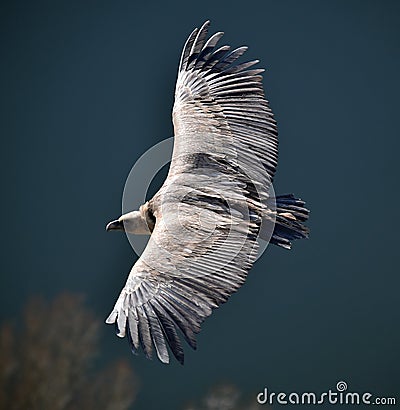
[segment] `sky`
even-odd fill
[[[174,363],[168,366],[131,355],[126,341],[117,338],[112,327],[104,325],[101,358],[125,357],[139,376],[142,386],[135,409],[177,409],[184,400],[200,396],[211,386],[229,381],[255,397],[265,386],[274,391],[325,391],[344,379],[352,391],[369,391],[379,396],[399,396],[400,356],[398,238],[399,227],[398,153],[400,148],[398,123],[400,15],[400,3],[393,1],[267,1],[241,2],[136,2],[130,1],[2,2],[0,6],[0,121],[2,198],[1,203],[2,221],[0,286],[1,296],[0,320],[16,321],[28,298],[39,293],[50,299],[64,291],[84,293],[88,304],[102,321],[108,316],[136,258],[125,235],[105,232],[105,223],[119,216],[124,182],[137,159],[155,144],[173,135],[171,116],[176,75],[181,49],[190,31],[210,18],[212,31],[225,31],[223,41],[234,46],[249,45],[248,59],[258,58],[265,69],[264,88],[278,123],[280,158],[274,185],[276,193],[292,192],[304,199],[311,210],[309,240],[296,243],[291,251],[270,247],[252,269],[245,286],[203,324],[196,353],[187,349],[185,366]]]

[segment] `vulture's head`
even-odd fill
[[[116,220],[109,222],[106,227],[106,230],[109,231],[115,230],[122,231],[133,234],[150,234],[148,226],[145,219],[142,215],[140,211],[133,211],[128,213],[124,214]]]

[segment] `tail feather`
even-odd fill
[[[276,197],[276,218],[274,230],[270,242],[276,245],[287,249],[291,249],[292,241],[298,239],[308,238],[310,229],[303,224],[309,218],[309,210],[305,206],[305,202],[297,198],[292,194],[287,194]]]

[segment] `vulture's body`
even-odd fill
[[[291,240],[306,237],[308,232],[303,223],[308,217],[308,210],[304,208],[304,202],[290,195],[271,197],[270,190],[277,163],[278,145],[276,124],[263,92],[261,69],[250,68],[259,61],[238,64],[236,60],[246,51],[244,46],[229,53],[229,46],[215,47],[223,33],[216,33],[207,40],[208,21],[199,30],[195,29],[189,37],[184,47],[179,67],[173,112],[175,138],[173,155],[168,176],[158,193],[137,211],[126,214],[107,226],[108,230],[119,229],[138,234],[151,234],[147,247],[133,267],[107,323],[116,323],[117,334],[122,337],[127,335],[134,353],[141,347],[149,358],[154,350],[162,362],[169,363],[169,349],[182,364],[184,355],[179,335],[183,336],[191,347],[196,348],[196,336],[204,319],[242,285],[257,255],[259,236],[285,248],[290,248]]]

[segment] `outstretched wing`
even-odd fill
[[[183,336],[192,348],[196,348],[195,334],[199,332],[202,321],[243,284],[257,254],[257,239],[265,210],[264,202],[277,162],[277,143],[275,122],[263,94],[261,70],[248,70],[256,61],[236,65],[236,60],[246,49],[242,47],[231,52],[227,46],[214,50],[223,33],[217,33],[206,42],[208,21],[199,30],[195,30],[186,42],[180,62],[173,114],[175,133],[174,151],[169,174],[162,188],[149,203],[156,220],[156,224],[146,249],[133,267],[107,323],[116,323],[118,336],[127,336],[135,353],[141,346],[147,357],[151,357],[154,348],[161,362],[169,362],[168,346],[176,358],[183,364],[184,355],[179,333]]]
[[[196,152],[203,152],[223,155],[230,159],[234,158],[240,153],[242,159],[240,165],[244,167],[243,173],[249,173],[249,169],[256,175],[264,176],[266,170],[269,181],[273,178],[277,164],[278,152],[277,127],[272,113],[264,96],[261,73],[264,69],[250,69],[258,60],[237,64],[237,60],[248,48],[240,47],[230,52],[230,46],[223,46],[215,50],[217,43],[224,33],[218,32],[206,40],[209,24],[208,20],[201,28],[193,31],[185,44],[180,63],[176,87],[173,114],[174,131],[175,135],[173,159],[171,165],[171,173],[180,172],[176,163],[180,156]]]
[[[195,334],[200,331],[202,321],[244,283],[247,273],[255,259],[257,251],[257,237],[260,225],[260,219],[256,208],[247,204],[246,185],[235,179],[227,180],[227,165],[215,162],[213,158],[203,158],[202,163],[195,168],[190,165],[176,177],[174,183],[163,187],[150,203],[156,218],[156,224],[146,248],[132,270],[107,323],[116,323],[118,336],[127,335],[134,353],[141,347],[150,359],[154,347],[161,362],[169,363],[168,345],[179,362],[183,363],[184,357],[182,345],[178,334],[181,333],[192,348],[196,348]]]

